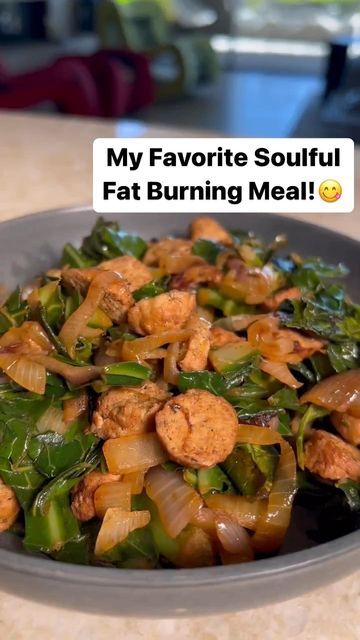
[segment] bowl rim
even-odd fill
[[[206,587],[214,584],[240,581],[256,582],[259,578],[271,580],[275,576],[291,572],[294,577],[329,560],[334,560],[358,551],[360,547],[360,529],[339,538],[305,549],[244,564],[186,569],[151,570],[151,587],[157,589],[202,586]],[[41,557],[24,552],[0,548],[0,567],[6,569],[40,578],[82,584],[91,583],[98,586],[149,588],[149,570],[133,569],[114,570],[114,567],[94,567],[54,561],[45,556]],[[58,208],[17,217],[0,222],[0,228],[11,227],[36,217],[40,219],[59,214],[72,215],[87,213],[92,210],[91,204],[68,208]],[[313,230],[320,229],[334,238],[338,237],[360,248],[360,242],[344,234],[304,221],[274,214],[264,214],[277,220],[290,221],[296,225],[305,226]]]

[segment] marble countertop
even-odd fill
[[[299,598],[257,610],[206,618],[171,620],[158,620],[118,619],[65,611],[20,599],[0,591],[0,637],[9,640],[107,640],[111,638],[123,638],[127,640],[153,639],[162,640],[170,637],[174,640],[232,640],[237,637],[246,640],[286,640],[290,638],[300,640],[360,640],[360,571],[348,578]],[[98,137],[111,137],[125,134],[125,126],[107,121],[38,115],[28,115],[0,112],[0,221],[51,208],[89,204],[92,191],[92,141]],[[295,216],[360,239],[360,211],[356,209],[352,214],[300,214]],[[138,127],[136,132],[153,137],[191,136],[195,133],[169,129]],[[356,202],[360,204],[360,156],[357,150],[356,165]]]

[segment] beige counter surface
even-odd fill
[[[9,640],[109,640],[120,638],[127,640],[160,640],[171,638],[175,640],[259,640],[340,640],[360,640],[360,571],[351,577],[296,599],[259,610],[207,618],[175,620],[156,620],[117,619],[64,611],[30,602],[0,592],[0,637]],[[92,141],[98,137],[111,137],[123,134],[123,128],[110,122],[60,118],[49,116],[9,114],[1,112],[0,117],[0,221],[51,208],[88,204],[91,200],[92,186]],[[356,209],[352,214],[330,215],[306,214],[295,216],[339,231],[360,239],[360,211]],[[144,134],[153,137],[160,136],[191,135],[191,133],[156,128],[144,129]],[[357,151],[356,182],[356,201],[360,204],[360,157]]]

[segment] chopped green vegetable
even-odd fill
[[[198,304],[205,307],[210,306],[223,312],[224,316],[230,316],[242,314],[252,314],[256,312],[256,307],[252,305],[248,305],[244,303],[238,303],[221,295],[221,294],[212,288],[198,288],[197,296]]]
[[[59,552],[68,542],[80,542],[81,537],[79,524],[73,515],[69,506],[68,496],[64,495],[49,502],[45,515],[39,515],[32,510],[25,511],[25,532],[24,545],[27,551],[48,553]]]
[[[151,377],[151,369],[136,362],[122,362],[120,363],[106,365],[103,369],[102,379],[105,384],[112,386],[119,386],[138,385]]]
[[[304,469],[304,439],[307,432],[316,420],[325,416],[330,412],[322,407],[310,404],[302,416],[300,420],[296,436],[296,445],[298,465],[299,465],[301,469]]]
[[[20,287],[17,287],[7,299],[0,309],[0,336],[13,326],[19,326],[27,319],[29,312],[29,308],[26,302],[22,300]]]
[[[238,445],[234,450],[220,466],[230,478],[240,493],[245,496],[254,496],[262,492],[270,489],[277,464],[278,459],[278,455],[274,447],[261,447],[253,445]]]
[[[211,264],[215,264],[218,256],[224,249],[223,246],[206,239],[199,239],[193,244],[192,249],[192,254],[198,256],[202,258]]]
[[[154,297],[163,293],[167,290],[165,285],[160,283],[157,281],[153,281],[146,284],[142,287],[138,289],[133,293],[133,297],[136,302],[144,298],[150,298]]]
[[[198,478],[198,489],[201,495],[205,495],[210,492],[215,492],[228,493],[232,494],[236,493],[232,483],[229,478],[219,466],[217,465],[208,469],[200,469],[197,474]]]

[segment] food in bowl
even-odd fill
[[[227,230],[212,218],[195,218],[187,238],[160,238],[149,242],[120,230],[118,224],[100,219],[79,249],[69,243],[64,248],[61,264],[8,295],[2,291],[0,315],[0,529],[21,536],[25,549],[67,562],[142,569],[175,567],[186,568],[247,562],[282,551],[298,504],[316,516],[312,536],[317,542],[354,530],[359,526],[360,498],[360,377],[359,368],[360,308],[350,300],[339,280],[347,271],[343,265],[326,265],[321,259],[282,254],[286,239],[278,236],[269,246],[249,232]]]

